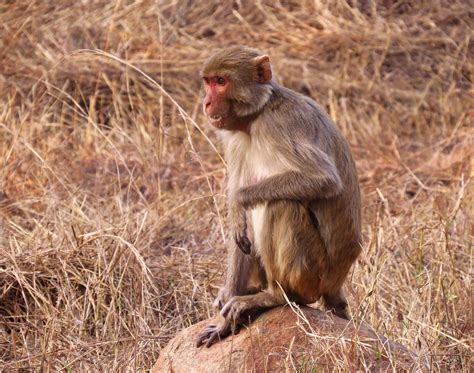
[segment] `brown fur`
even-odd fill
[[[243,47],[234,47],[215,53],[204,65],[203,76],[222,75],[229,79],[225,92],[213,96],[213,105],[204,107],[206,114],[213,115],[213,110],[220,110],[222,121],[219,126],[228,165],[228,180],[229,216],[232,238],[229,245],[229,262],[226,283],[215,302],[224,318],[221,324],[208,326],[198,338],[198,346],[204,343],[208,346],[230,333],[243,315],[254,310],[283,304],[285,300],[281,288],[290,299],[303,304],[315,302],[322,296],[327,307],[337,315],[348,318],[346,301],[341,288],[352,264],[360,253],[360,194],[357,173],[348,144],[330,119],[314,101],[279,85],[272,77],[268,58],[255,50]],[[241,130],[243,122],[246,130]]]

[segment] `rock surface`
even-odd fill
[[[161,353],[153,371],[157,373],[166,372],[180,373],[203,372],[238,372],[331,371],[335,370],[366,371],[398,371],[413,368],[415,355],[402,346],[378,335],[366,324],[358,325],[316,309],[308,307],[293,310],[288,306],[272,309],[262,314],[252,321],[248,327],[243,327],[238,334],[226,338],[208,348],[204,347],[196,348],[195,341],[200,331],[217,319],[205,320],[178,333],[169,343]]]

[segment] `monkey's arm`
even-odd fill
[[[325,153],[318,149],[312,151],[311,159],[297,159],[298,165],[297,169],[301,169],[301,171],[294,170],[271,176],[262,180],[256,184],[241,188],[237,193],[236,197],[239,204],[246,209],[250,209],[259,204],[270,201],[287,199],[301,201],[309,201],[317,199],[325,199],[337,196],[342,190],[343,186],[337,169],[331,160]]]
[[[237,245],[234,239],[229,239],[227,247],[228,249],[228,266],[226,274],[226,278],[224,287],[220,289],[218,296],[214,302],[214,306],[220,310],[232,296],[241,295],[245,294],[245,291],[247,287],[248,278],[250,273],[250,257],[242,252]]]

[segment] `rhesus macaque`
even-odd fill
[[[284,291],[289,299],[300,304],[311,304],[322,297],[327,308],[339,317],[348,318],[347,303],[341,288],[351,266],[361,251],[361,224],[360,193],[357,173],[348,144],[326,113],[311,99],[279,85],[274,78],[269,57],[253,49],[238,46],[218,51],[205,62],[202,72],[206,94],[203,104],[203,109],[211,124],[217,128],[223,142],[228,169],[227,194],[231,238],[228,247],[229,260],[225,286],[221,289],[215,302],[222,316],[222,321],[216,325],[209,325],[198,337],[196,346],[208,346],[235,331],[239,324],[253,311],[285,304]]]

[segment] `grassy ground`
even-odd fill
[[[162,1],[3,1],[0,11],[0,365],[7,371],[25,368],[49,370],[141,370],[151,368],[161,349],[177,331],[213,314],[210,305],[225,272],[224,169],[217,140],[201,114],[199,67],[213,48],[237,44],[251,45],[269,53],[280,82],[319,101],[348,138],[357,163],[363,195],[364,250],[346,285],[353,318],[370,323],[376,331],[404,344],[428,360],[432,371],[472,370],[473,326],[472,312],[473,162],[473,10],[468,1],[230,1],[226,2]]]

